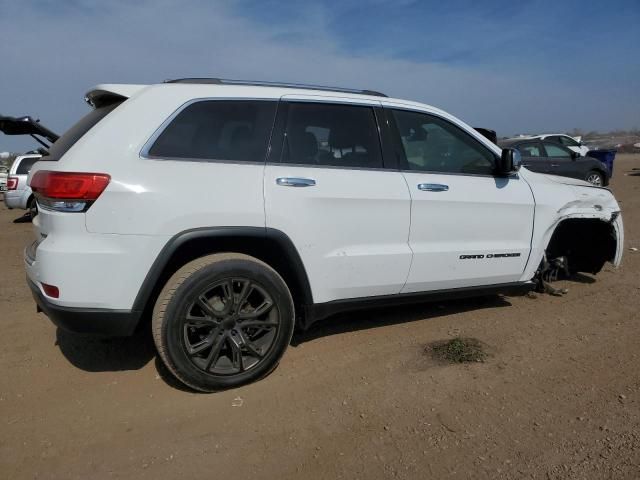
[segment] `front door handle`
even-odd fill
[[[276,183],[280,186],[299,187],[304,187],[315,186],[317,182],[313,179],[294,177],[281,177],[276,179]]]
[[[441,184],[427,183],[420,183],[422,184],[418,184],[418,189],[422,191],[438,192],[442,192],[450,190],[448,185]]]
[[[559,164],[553,164],[552,162],[551,167],[559,167]]]

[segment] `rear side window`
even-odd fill
[[[121,101],[105,106],[93,109],[83,117],[60,137],[51,147],[48,155],[42,160],[58,160],[84,135],[99,122],[103,119],[119,105],[123,102]]]
[[[248,162],[264,162],[275,115],[277,103],[273,101],[221,101],[213,100],[194,103],[183,109],[162,132],[148,151],[149,157],[213,160],[222,160]]]
[[[34,163],[41,159],[37,157],[35,158],[24,158],[19,164],[16,170],[16,174],[19,175],[24,175],[28,174],[32,167]]]
[[[288,112],[282,156],[282,162],[286,163],[321,166],[333,166],[347,168],[382,168],[382,154],[374,112],[371,107],[315,103],[290,103]]]

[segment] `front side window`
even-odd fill
[[[564,157],[568,158],[571,156],[570,152],[558,146],[549,143],[545,143],[544,146],[548,157]]]
[[[374,112],[371,107],[315,103],[294,103],[289,103],[282,156],[283,163],[350,168],[382,168],[382,154]]]
[[[182,110],[160,134],[148,152],[150,157],[257,162],[264,162],[276,109],[276,101],[228,101],[208,100],[194,103]]]
[[[449,173],[482,174],[491,175],[494,169],[494,154],[471,136],[456,126],[440,118],[428,114],[399,110],[392,110],[399,131],[406,160],[409,170]]]

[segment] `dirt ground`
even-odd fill
[[[585,275],[558,284],[570,290],[565,297],[487,298],[341,315],[296,338],[279,366],[267,379],[240,389],[210,395],[187,392],[170,380],[158,362],[147,332],[130,339],[98,339],[59,332],[42,314],[37,314],[24,279],[21,250],[31,237],[31,225],[11,223],[20,213],[0,208],[0,478],[94,478],[169,478],[304,479],[444,478],[640,479],[640,253],[629,250],[640,245],[640,169],[640,155],[618,156],[612,187],[622,206],[627,236],[622,268],[616,271],[609,265],[595,278]],[[492,353],[485,363],[444,365],[423,354],[425,344],[459,335],[478,338]]]

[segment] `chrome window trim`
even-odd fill
[[[451,172],[430,171],[418,170],[413,170],[401,169],[400,171],[403,173],[417,174],[434,175],[444,175],[461,176],[480,177],[496,179],[506,178],[513,179],[519,179],[520,177],[516,171],[508,175],[485,174],[477,173]]]
[[[268,162],[267,161],[266,165],[271,166],[277,166],[285,168],[288,167],[303,168],[324,169],[328,169],[335,170],[333,169],[361,171],[392,172],[399,172],[399,170],[382,167],[377,168],[367,167],[348,167],[344,166],[308,164],[292,163]]]

